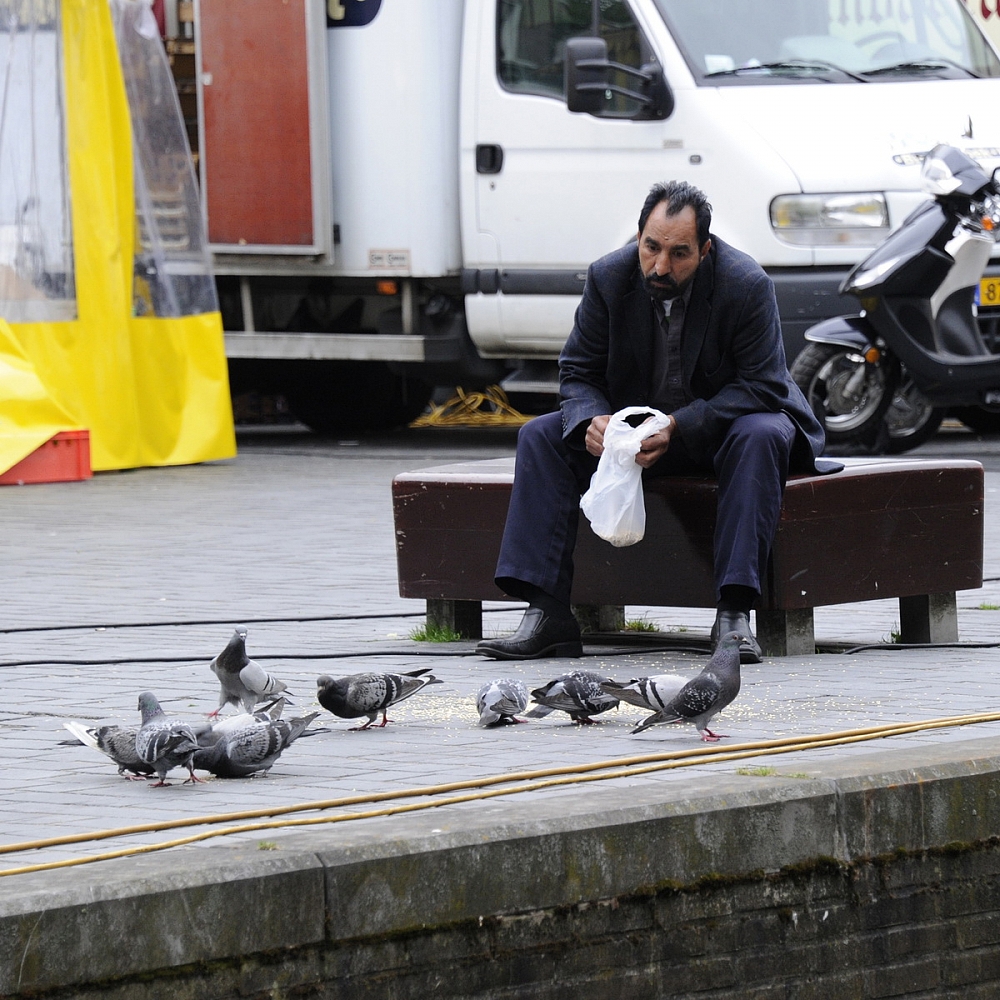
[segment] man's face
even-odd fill
[[[638,238],[640,264],[646,287],[652,297],[661,300],[671,299],[681,294],[692,280],[701,261],[711,248],[707,239],[703,247],[698,248],[696,217],[693,207],[686,206],[674,216],[668,216],[665,211],[667,203],[662,201],[654,208]]]

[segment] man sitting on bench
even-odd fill
[[[570,607],[579,500],[597,466],[609,417],[628,405],[649,405],[669,415],[668,427],[646,438],[636,459],[646,475],[714,474],[720,483],[713,559],[718,605],[712,640],[734,629],[749,638],[741,647],[741,662],[760,663],[761,649],[750,629],[749,619],[777,526],[788,471],[813,472],[824,447],[824,431],[787,371],[772,281],[750,257],[710,235],[711,207],[703,193],[684,181],[654,185],[639,215],[638,240],[591,264],[573,329],[560,357],[560,412],[540,416],[523,425],[518,438],[513,488],[495,579],[500,590],[530,604],[513,636],[480,641],[476,651],[499,660],[581,655],[580,631]]]

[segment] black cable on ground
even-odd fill
[[[121,623],[45,625],[0,628],[0,634],[7,634],[54,631],[87,630],[99,631],[147,628],[226,625],[245,624],[292,623],[421,617],[426,617],[426,611],[407,612],[361,613],[357,614],[254,618],[237,618]],[[510,607],[481,609],[484,614],[504,612],[512,610],[523,610],[523,605],[515,604]]]
[[[1000,648],[1000,642],[979,643],[975,642],[957,642],[913,643],[876,643],[861,645],[843,650],[846,655],[867,650],[914,650],[955,648],[962,649]]]
[[[373,658],[452,657],[461,658],[481,655],[474,649],[437,648],[432,650],[421,649],[365,650],[337,653],[299,653],[255,654],[253,659],[260,661],[267,660],[330,660],[360,658]],[[43,659],[0,662],[0,669],[29,666],[92,666],[140,664],[189,663],[209,662],[215,654],[196,656],[129,657],[106,659]],[[631,655],[642,653],[656,653],[687,652],[701,654],[709,652],[707,639],[704,646],[676,646],[672,645],[654,646],[610,646],[594,652],[584,652],[583,658]],[[440,643],[439,647],[451,647],[451,643]]]

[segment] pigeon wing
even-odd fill
[[[541,688],[532,691],[530,696],[541,706],[548,710],[539,714],[543,715],[555,710],[570,711],[576,711],[579,707],[571,692],[567,687],[569,677],[560,677],[550,682]],[[537,710],[533,709],[530,715]]]
[[[718,702],[721,689],[718,678],[714,673],[703,672],[686,684],[671,702],[669,708],[682,719],[691,720],[711,710]]]
[[[347,691],[346,702],[356,716],[364,714],[374,716],[378,711],[388,706],[391,695],[389,675],[378,673],[364,673],[351,676]]]
[[[412,674],[387,674],[387,699],[383,708],[396,704],[410,697],[430,684],[441,683],[434,675],[416,676]],[[424,669],[420,674],[427,674]]]
[[[249,660],[239,673],[239,678],[243,686],[254,695],[254,700],[250,707],[257,702],[277,695],[286,690],[287,685],[276,678],[255,661]]]
[[[621,700],[637,707],[658,711],[664,708],[687,682],[687,678],[673,674],[659,674],[650,676],[635,678],[626,683],[614,681],[608,681],[601,684],[604,691],[617,697]]]
[[[619,700],[616,696],[605,691],[602,685],[610,679],[588,671],[579,671],[571,674],[567,687],[581,709],[589,715],[598,714],[615,707],[619,704]]]
[[[501,678],[482,685],[477,695],[477,709],[480,713],[480,725],[492,725],[504,718],[510,718],[526,709],[528,698],[528,692],[522,681],[512,678]]]

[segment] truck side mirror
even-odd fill
[[[660,66],[654,62],[643,65],[640,69],[609,61],[606,41],[600,37],[583,36],[566,39],[564,58],[566,103],[570,112],[600,115],[608,109],[608,100],[611,94],[617,94],[637,103],[638,109],[631,117],[635,119],[663,119],[669,117],[674,107],[674,99]],[[636,89],[631,89],[612,82],[613,70],[637,80]]]
[[[568,110],[575,113],[599,114],[605,106],[605,95],[609,85],[610,66],[606,41],[600,37],[573,37],[566,40],[564,57],[565,73],[565,93]]]
[[[674,109],[674,96],[658,63],[647,63],[642,66],[640,72],[644,78],[643,93],[648,103],[644,113],[638,117],[649,119],[665,119],[670,117]]]

